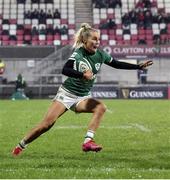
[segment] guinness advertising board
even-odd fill
[[[121,88],[120,91],[120,97],[124,99],[167,99],[168,97],[168,88],[166,87],[137,87],[131,88],[127,87],[129,88]]]
[[[93,87],[91,93],[92,91],[92,96],[95,98],[111,99],[115,99],[119,98],[118,94],[119,90],[120,89],[112,86],[108,86],[106,85],[104,86],[100,85],[102,86],[95,86]]]

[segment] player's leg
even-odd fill
[[[79,112],[93,113],[92,118],[88,126],[88,130],[86,136],[85,135],[85,140],[82,147],[83,151],[96,151],[96,152],[101,150],[103,148],[99,145],[95,144],[95,142],[93,140],[95,131],[96,131],[99,126],[103,116],[106,110],[106,106],[100,101],[92,98],[90,98],[82,101],[77,105],[75,111],[81,113]]]
[[[16,155],[20,154],[20,153],[26,146],[26,145],[30,143],[37,138],[42,134],[49,130],[54,124],[59,117],[67,110],[65,106],[60,102],[56,101],[53,101],[46,114],[42,121],[26,135],[23,140],[19,143],[13,151],[13,154]]]
[[[58,118],[59,117],[66,111],[66,107],[61,103],[57,101],[54,101],[49,108],[45,116],[42,121],[43,122],[41,122],[33,129],[26,135],[24,139],[26,143],[27,144],[31,142],[39,136],[50,129],[54,124]]]

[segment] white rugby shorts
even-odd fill
[[[83,96],[77,96],[73,94],[66,89],[62,86],[60,86],[56,95],[53,100],[54,101],[56,100],[62,103],[67,109],[71,109],[71,110],[75,111],[76,106],[82,101],[86,99],[92,98],[91,97],[91,95]]]

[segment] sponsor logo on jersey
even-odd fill
[[[98,71],[100,68],[101,64],[100,63],[96,63],[95,66],[96,70]]]
[[[80,72],[84,72],[88,70],[89,68],[87,64],[85,62],[81,61],[79,63],[79,70]]]

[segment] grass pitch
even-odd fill
[[[18,178],[36,179],[51,178],[55,179],[90,178],[112,178],[116,179],[121,178],[155,178],[161,179],[166,178],[170,178],[170,101],[166,100],[104,100],[105,103],[109,109],[106,113],[100,127],[97,132],[95,138],[96,142],[102,144],[104,149],[98,153],[89,152],[85,153],[81,151],[81,146],[91,114],[76,114],[70,111],[63,115],[53,127],[52,129],[30,144],[26,149],[21,156],[15,158],[10,154],[13,148],[30,129],[40,121],[48,108],[50,101],[46,100],[14,101],[6,101],[0,101],[0,178]]]

